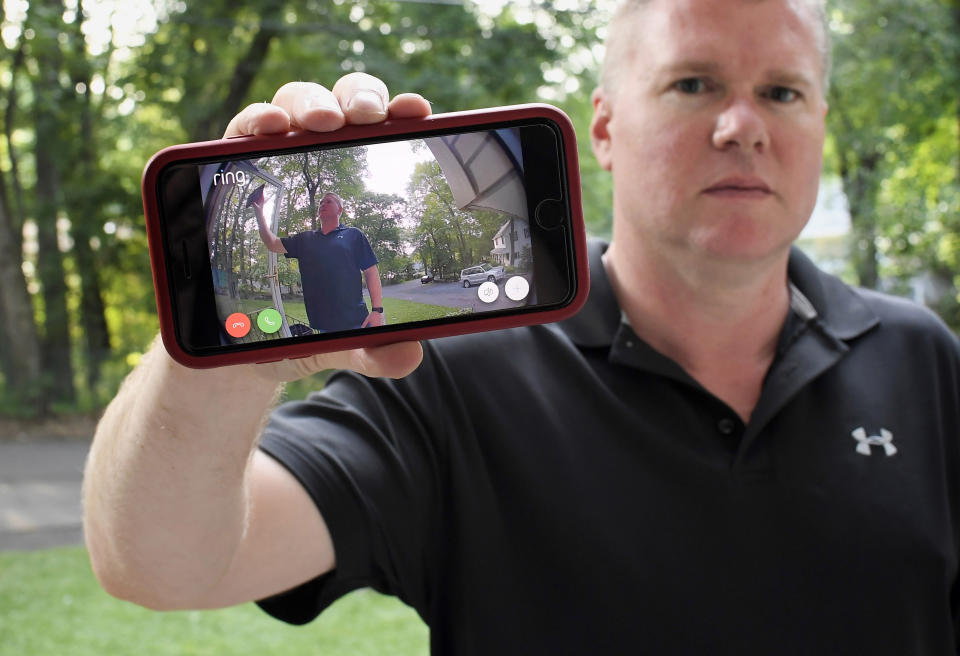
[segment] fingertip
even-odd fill
[[[331,91],[316,83],[297,81],[287,83],[281,86],[274,95],[272,103],[284,109],[290,117],[291,127],[310,131],[323,132],[339,129],[345,124],[345,119],[338,100]]]
[[[305,108],[298,116],[296,122],[297,126],[309,131],[318,132],[325,132],[337,130],[345,125],[346,121],[344,114],[338,110],[333,110],[323,107],[316,107],[314,108]]]
[[[249,135],[282,133],[290,130],[290,117],[284,109],[269,103],[254,103],[246,107],[231,119],[224,133],[224,138]]]
[[[268,106],[255,116],[251,118],[249,125],[249,134],[253,135],[285,133],[291,129],[291,121],[289,115],[281,108],[273,106]]]
[[[321,132],[337,130],[344,125],[346,121],[345,116],[335,96],[328,90],[318,85],[312,85],[303,93],[299,95],[294,103],[293,116],[294,123],[307,130]]]
[[[383,346],[363,348],[363,359],[367,370],[366,375],[387,377],[395,379],[405,377],[414,371],[421,364],[423,357],[423,349],[419,342],[413,341],[411,342],[400,342]]]
[[[388,111],[390,118],[422,118],[428,116],[432,113],[431,103],[419,94],[413,93],[403,93],[395,96],[388,106]]]
[[[355,91],[348,97],[344,111],[346,119],[352,124],[369,124],[381,122],[387,117],[387,107],[382,95],[378,91],[361,89]]]
[[[369,124],[383,121],[387,116],[387,108],[389,96],[386,85],[380,79],[366,73],[354,72],[341,77],[334,85],[332,91],[343,109],[347,122],[353,124]]]

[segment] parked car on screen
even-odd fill
[[[504,267],[500,266],[494,267],[487,263],[461,270],[460,279],[464,288],[469,287],[474,284],[478,285],[484,282],[498,282],[504,278]]]

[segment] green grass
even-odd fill
[[[463,313],[463,309],[454,307],[442,306],[392,298],[383,298],[384,313],[388,324],[393,325],[399,323],[434,319],[457,315]],[[258,311],[268,307],[273,307],[269,300],[246,299],[236,301],[240,312],[250,313]],[[284,310],[288,316],[307,323],[307,315],[303,302],[284,301]]]
[[[367,590],[356,591],[338,601],[312,623],[303,627],[290,626],[275,620],[251,604],[216,611],[154,612],[110,597],[96,584],[83,547],[30,552],[0,553],[0,656],[42,656],[66,654],[73,656],[133,655],[210,656],[281,654],[289,656],[322,654],[332,656],[392,655],[397,656],[428,654],[428,631],[415,612],[398,601]]]
[[[464,310],[460,308],[419,303],[412,301],[390,298],[384,298],[383,303],[386,320],[389,325],[401,323],[441,318],[463,314]]]

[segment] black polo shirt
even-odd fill
[[[327,234],[316,229],[281,238],[287,257],[298,259],[305,306],[311,328],[327,331],[335,331],[358,328],[369,314],[362,295],[361,272],[378,262],[365,235],[357,228],[340,225]]]
[[[791,256],[790,278],[797,291],[757,408],[748,425],[674,363],[644,344],[624,322],[600,262],[603,245],[591,243],[592,290],[586,306],[575,318],[559,324],[443,339],[426,344],[423,366],[399,382],[337,373],[323,392],[276,410],[261,447],[291,470],[316,501],[334,539],[337,569],[288,593],[260,602],[264,609],[287,622],[305,623],[342,594],[364,585],[397,596],[415,609],[430,627],[433,654],[890,654],[955,654],[958,617],[957,580],[960,485],[960,349],[956,338],[931,314],[909,303],[849,288],[820,272],[798,251]]]

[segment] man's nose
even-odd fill
[[[745,98],[733,98],[717,117],[713,137],[714,147],[724,149],[734,146],[739,146],[743,151],[752,150],[762,152],[768,148],[770,140],[766,122],[754,100]]]

